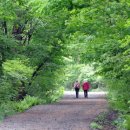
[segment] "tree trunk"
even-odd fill
[[[8,31],[7,30],[7,24],[5,20],[3,23],[3,30],[5,35],[7,35]]]
[[[29,86],[31,86],[33,80],[38,74],[38,73],[41,69],[50,59],[48,58],[49,57],[45,58],[43,62],[38,65],[36,69],[33,73],[31,79],[30,83],[29,81]]]

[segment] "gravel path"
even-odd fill
[[[94,93],[90,92],[89,94],[89,98],[88,99],[84,99],[83,97],[83,93],[81,91],[79,99],[75,99],[75,93],[73,92],[65,92],[65,95],[63,99],[59,102],[54,104],[48,105],[39,105],[35,106],[28,110],[23,113],[17,114],[13,116],[11,116],[5,119],[0,125],[0,130],[90,130],[89,125],[93,118],[101,112],[106,111],[107,111],[107,102],[105,98],[105,93]]]

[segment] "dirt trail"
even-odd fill
[[[75,97],[74,93],[66,92],[64,98],[59,102],[54,104],[48,105],[41,105],[35,106],[28,110],[23,113],[17,114],[13,116],[6,118],[0,125],[0,130],[90,130],[89,126],[92,119],[101,112],[106,111],[107,111],[107,102],[104,97],[105,97],[104,93],[89,93],[89,97],[88,99],[84,99],[83,97],[83,93],[80,93],[80,95],[79,99],[75,99]]]

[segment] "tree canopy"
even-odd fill
[[[94,86],[98,84],[98,86],[102,84],[108,88],[109,92],[109,99],[111,104],[115,109],[120,111],[125,115],[124,119],[127,121],[123,124],[127,128],[129,128],[130,117],[129,112],[129,94],[130,86],[129,88],[130,78],[129,80],[130,72],[130,60],[129,55],[130,51],[129,46],[130,34],[129,30],[130,26],[130,4],[129,0],[88,0],[90,1],[82,0],[14,0],[13,2],[10,0],[1,0],[0,3],[0,81],[1,79],[0,86],[0,103],[7,101],[14,101],[18,100],[21,89],[25,91],[28,95],[36,97],[46,100],[48,103],[56,100],[62,95],[64,86],[70,87],[74,80],[78,79],[82,82],[83,79],[88,78]]]

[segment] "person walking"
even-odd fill
[[[88,90],[90,89],[90,85],[89,82],[85,81],[84,83],[83,81],[82,88],[84,92],[84,97],[87,98],[88,98]]]
[[[80,97],[79,96],[80,83],[77,81],[73,84],[75,85],[73,86],[75,90],[76,94],[76,98]]]

